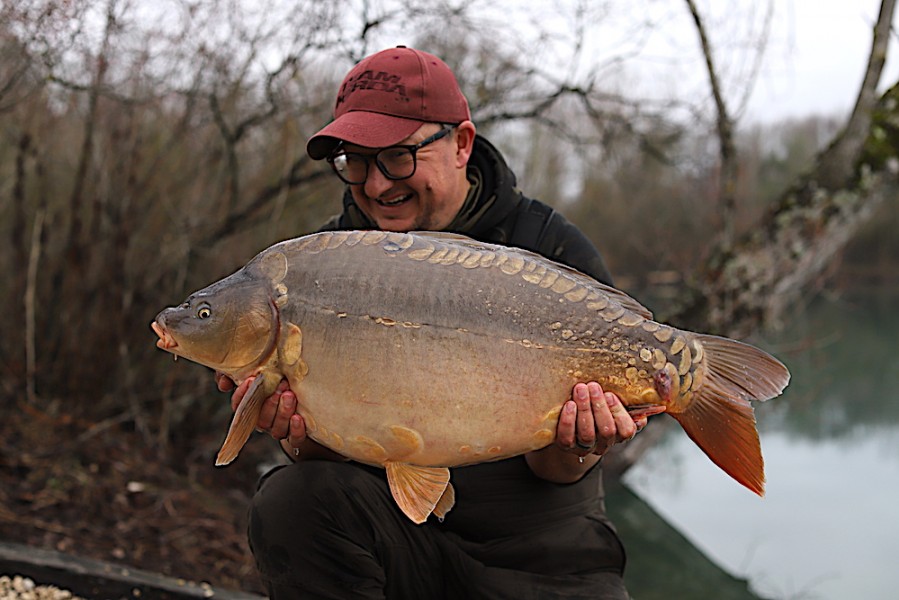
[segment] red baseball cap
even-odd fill
[[[470,119],[469,106],[450,68],[439,58],[429,53],[401,46],[371,55],[359,62],[348,74],[340,87],[333,112],[334,120],[309,139],[306,147],[308,155],[316,161],[327,157],[340,141],[370,148],[381,148],[399,143],[420,128],[423,123],[447,123],[456,124]]]

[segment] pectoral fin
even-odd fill
[[[302,357],[302,341],[303,337],[302,330],[298,326],[293,323],[287,322],[282,326],[281,337],[280,357],[283,363],[283,367],[290,370],[297,380],[303,379],[308,374],[308,367]]]
[[[449,484],[450,474],[448,469],[444,467],[425,467],[389,461],[385,465],[392,495],[400,508],[411,520],[417,524],[423,523],[431,513],[435,511],[440,503],[442,514],[446,514],[454,501],[454,494],[452,491],[447,498],[450,506],[445,506],[445,502],[441,503],[447,490],[453,490]]]
[[[643,417],[647,417],[662,413],[667,411],[667,407],[662,405],[656,405],[645,404],[641,405],[632,405],[625,407],[633,420]]]
[[[216,459],[216,466],[226,465],[233,461],[256,428],[263,402],[274,390],[277,385],[266,385],[268,378],[261,372],[253,381],[235,412],[226,437]],[[270,375],[268,379],[274,379]]]

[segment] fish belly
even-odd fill
[[[374,465],[394,460],[426,466],[454,466],[504,458],[543,447],[553,441],[560,407],[570,395],[575,378],[548,350],[526,346],[515,340],[500,340],[464,332],[353,322],[343,318],[344,335],[304,336],[304,353],[309,369],[305,378],[294,385],[309,434],[319,442],[351,458]]]

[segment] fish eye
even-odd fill
[[[198,309],[197,313],[197,317],[201,319],[208,319],[212,314],[211,308],[207,305],[203,305]]]

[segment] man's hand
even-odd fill
[[[275,392],[264,401],[257,424],[257,430],[268,434],[280,443],[285,452],[294,460],[301,458],[323,458],[341,460],[345,458],[316,443],[306,435],[305,423],[301,415],[297,414],[297,398],[294,392],[290,390],[288,382],[282,379]],[[234,382],[229,377],[217,372],[215,377],[218,390],[225,392],[233,390],[231,400],[232,410],[236,410],[246,393],[254,378],[250,377],[235,388]]]
[[[572,400],[567,402],[563,407],[557,430],[556,445],[562,449],[584,457],[589,454],[604,455],[612,445],[632,439],[647,423],[647,417],[642,417],[634,421],[616,394],[609,392],[604,392],[597,382],[575,384],[572,394]]]
[[[572,398],[563,405],[558,424],[555,443],[541,450],[527,454],[526,459],[531,469],[538,477],[559,483],[570,483],[578,480],[615,444],[632,439],[647,423],[647,416],[633,420],[615,393],[603,391],[597,382],[575,384],[572,393]]]

